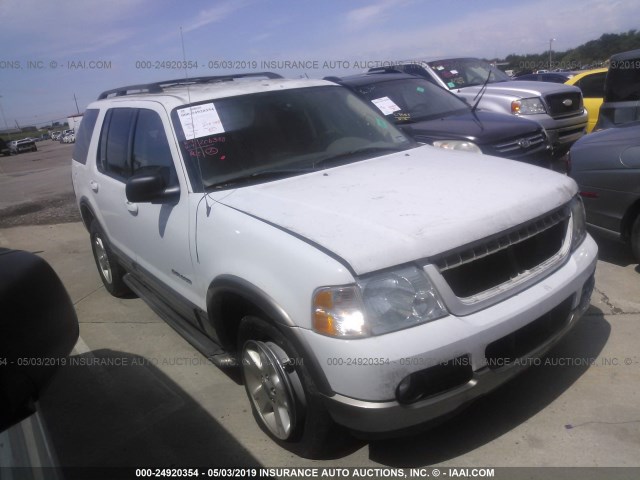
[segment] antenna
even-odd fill
[[[190,89],[189,80],[186,57],[186,51],[185,47],[182,27],[180,25],[180,32],[181,42],[183,57],[183,65],[184,67],[188,101],[189,105],[189,113],[191,116],[191,120],[192,134],[194,142],[194,145],[196,145],[195,138],[195,125],[193,120],[193,116],[191,104]],[[202,190],[205,195],[204,196],[207,209],[207,216],[209,215],[211,208],[209,204],[202,176],[202,171],[199,156],[196,156],[196,162],[197,166]]]

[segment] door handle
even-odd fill
[[[99,189],[99,184],[97,182],[93,181],[90,182],[90,187],[93,191],[97,193]]]
[[[133,213],[136,214],[138,213],[138,207],[137,203],[128,202],[128,201],[126,202],[127,208],[128,210]]]

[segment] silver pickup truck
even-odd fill
[[[587,122],[587,113],[584,108],[582,94],[579,88],[562,84],[542,82],[512,81],[508,75],[484,61],[476,58],[451,58],[445,59],[413,60],[400,62],[393,67],[404,72],[424,77],[436,84],[453,92],[483,110],[513,114],[537,121],[546,130],[555,158],[564,155],[575,141],[584,135]]]

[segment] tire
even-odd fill
[[[272,325],[259,318],[248,316],[241,321],[238,338],[238,354],[241,366],[242,378],[254,417],[262,430],[277,443],[284,448],[304,458],[327,458],[332,449],[340,445],[339,436],[346,437],[346,433],[334,423],[324,406],[322,399],[315,386],[298,353],[288,340]]]
[[[92,251],[100,277],[107,291],[112,295],[116,297],[121,297],[130,296],[132,292],[124,282],[123,278],[126,272],[118,262],[111,249],[106,237],[97,221],[93,220],[90,226],[90,235]]]
[[[640,262],[640,213],[636,218],[633,224],[631,229],[630,242],[633,255],[638,262]]]

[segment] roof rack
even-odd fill
[[[395,67],[391,66],[386,66],[382,67],[374,67],[369,69],[367,73],[404,73],[403,71]]]
[[[111,97],[123,96],[140,93],[159,93],[163,92],[165,88],[178,85],[187,85],[211,83],[229,81],[236,79],[252,77],[261,77],[271,79],[283,79],[281,75],[270,72],[257,72],[253,73],[236,74],[217,76],[208,76],[177,79],[144,84],[131,85],[105,91],[99,95],[98,100],[105,99]]]

